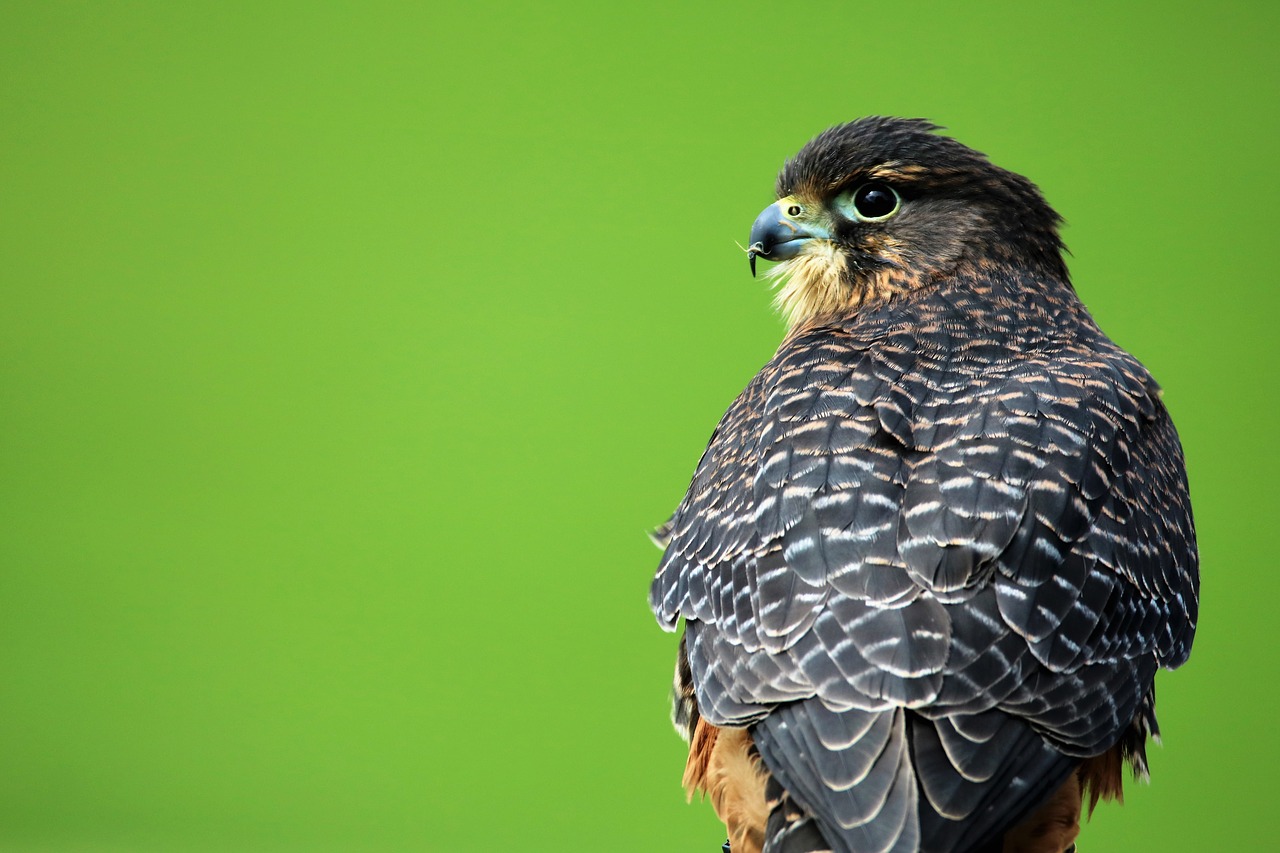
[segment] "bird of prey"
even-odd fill
[[[1145,742],[1157,734],[1153,676],[1188,659],[1198,616],[1198,556],[1181,445],[1155,382],[1143,366],[1101,332],[1070,284],[1056,214],[1033,184],[919,120],[872,117],[830,128],[806,144],[779,172],[776,197],[752,224],[748,258],[771,260],[788,329],[779,348],[720,419],[676,514],[655,535],[666,548],[651,588],[650,606],[668,631],[685,621],[676,668],[673,719],[691,744],[684,779],[687,790],[705,792],[726,824],[733,853],[831,850],[840,853],[1060,853],[1073,849],[1084,801],[1120,798],[1123,764],[1146,776]]]

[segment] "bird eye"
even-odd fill
[[[788,216],[793,217],[799,216],[801,214],[802,210],[801,206],[792,204],[788,207],[786,212]]]
[[[883,184],[869,183],[857,188],[852,195],[852,205],[857,219],[864,221],[880,221],[888,218],[897,212],[900,206],[900,198],[895,190]]]

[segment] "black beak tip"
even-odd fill
[[[768,252],[765,248],[762,242],[758,241],[750,245],[747,252],[750,267],[753,278],[756,276],[756,258],[759,256],[767,256]]]

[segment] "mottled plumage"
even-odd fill
[[[1142,772],[1145,736],[1155,731],[1153,677],[1159,667],[1177,667],[1188,656],[1197,618],[1197,556],[1181,448],[1156,384],[1141,364],[1101,333],[1068,282],[1054,214],[1033,185],[918,121],[865,119],[822,133],[784,167],[777,184],[782,225],[807,237],[781,268],[791,328],[781,347],[724,415],[668,528],[669,543],[651,588],[651,605],[665,628],[685,619],[676,719],[692,738],[699,726],[745,728],[771,778],[766,850],[907,851],[998,851],[1001,836],[1067,783],[1078,784],[1083,760],[1119,749]],[[897,211],[881,221],[858,216],[856,192],[870,183],[899,199]],[[770,258],[768,238],[752,247]]]

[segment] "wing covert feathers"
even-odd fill
[[[1155,670],[1186,661],[1198,616],[1197,555],[1180,445],[1154,382],[1140,364],[1103,335],[1071,292],[989,271],[981,278],[950,280],[911,299],[896,300],[844,320],[795,330],[724,415],[668,528],[670,539],[651,589],[651,605],[665,627],[685,618],[688,676],[698,712],[710,727],[753,727],[758,754],[786,795],[773,798],[769,837],[812,841],[815,829],[835,851],[977,850],[1055,793],[1082,762],[1123,742],[1135,767],[1141,759],[1139,741],[1155,726],[1149,691]]]

